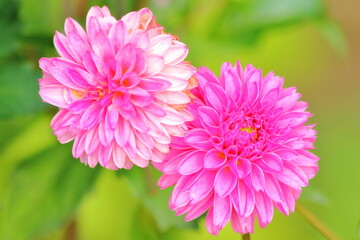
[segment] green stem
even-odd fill
[[[296,211],[306,219],[312,226],[326,238],[330,240],[340,240],[340,238],[336,236],[334,232],[333,232],[322,222],[314,215],[308,210],[303,206],[301,204],[297,203],[296,206]]]
[[[156,180],[155,180],[153,175],[152,174],[151,169],[152,168],[148,167],[144,169],[144,175],[146,183],[146,185],[149,195],[152,196],[156,195],[157,191],[157,187]]]
[[[250,235],[251,234],[247,233],[243,235],[242,234],[242,239],[245,240],[250,240]]]

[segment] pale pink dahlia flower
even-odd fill
[[[117,20],[110,14],[108,7],[92,7],[87,15],[85,31],[77,22],[70,18],[65,21],[65,30],[66,36],[58,32],[54,36],[54,44],[61,57],[40,59],[40,66],[43,71],[43,77],[40,81],[40,94],[43,100],[60,108],[60,110],[51,122],[51,127],[61,143],[65,143],[75,139],[73,147],[73,156],[93,168],[98,162],[104,167],[112,169],[131,168],[133,164],[143,167],[147,166],[149,161],[159,162],[163,160],[163,154],[168,152],[171,136],[183,136],[186,130],[185,121],[192,120],[192,116],[184,107],[190,100],[187,92],[191,84],[190,78],[196,70],[188,63],[184,61],[189,49],[173,36],[164,32],[163,27],[156,23],[155,18],[150,10],[145,8],[137,12],[132,12]]]
[[[235,231],[243,234],[254,232],[254,219],[257,218],[261,227],[265,227],[272,219],[274,206],[287,215],[294,210],[296,199],[300,196],[301,188],[308,185],[308,180],[314,176],[318,169],[317,163],[318,158],[308,150],[313,148],[316,133],[312,125],[304,125],[311,114],[305,111],[308,103],[299,101],[300,95],[295,88],[283,88],[283,80],[272,73],[263,78],[261,71],[248,64],[244,71],[238,62],[233,68],[228,62],[222,65],[220,79],[206,68],[200,68],[196,76],[200,85],[192,91],[196,99],[188,107],[195,117],[194,121],[186,123],[189,130],[184,137],[174,137],[170,147],[170,152],[162,163],[156,165],[164,174],[159,181],[159,187],[164,188],[175,185],[169,205],[179,215],[186,213],[185,221],[193,220],[207,211],[206,224],[208,231],[212,234],[217,234],[230,220]]]

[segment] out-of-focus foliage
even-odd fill
[[[36,81],[30,81],[38,78],[41,76],[38,71],[36,71],[27,65],[21,64],[5,64],[0,67],[0,78],[1,82],[0,95],[0,118],[5,119],[13,118],[14,117],[38,112],[46,106],[46,105],[42,103],[38,93],[38,85]]]
[[[172,227],[183,228],[195,228],[195,222],[189,223],[184,222],[182,218],[176,217],[172,211],[168,207],[168,199],[171,193],[170,189],[160,190],[157,186],[156,180],[161,176],[160,173],[153,168],[141,169],[136,167],[129,171],[124,171],[120,172],[121,175],[125,175],[127,179],[131,186],[131,188],[135,195],[144,205],[147,209],[155,218],[157,227],[160,232],[164,232],[168,230]]]
[[[71,217],[83,195],[91,186],[97,175],[98,169],[92,169],[86,168],[74,161],[71,161],[71,149],[69,145],[57,145],[47,149],[39,154],[35,155],[18,165],[10,177],[11,185],[5,187],[5,191],[2,199],[4,207],[1,215],[2,219],[0,239],[26,239],[39,234],[56,229],[60,224],[64,224]]]
[[[17,49],[18,45],[18,38],[20,30],[20,25],[18,17],[18,0],[8,0],[10,1],[0,0],[0,27],[1,31],[0,46],[0,59],[6,56]]]
[[[354,239],[358,234],[359,205],[360,195],[358,183],[351,177],[357,173],[356,167],[345,168],[345,163],[358,166],[359,155],[356,146],[360,132],[356,127],[360,118],[355,91],[357,83],[351,82],[354,76],[343,76],[344,70],[337,70],[339,63],[329,61],[339,56],[349,58],[348,42],[340,25],[329,16],[327,2],[320,0],[159,0],[53,0],[49,1],[29,0],[0,0],[0,239],[35,239],[39,240],[56,239],[124,239],[135,240],[152,239],[217,239],[206,232],[204,218],[188,223],[167,208],[171,189],[160,191],[155,184],[160,174],[153,168],[125,170],[115,172],[98,168],[92,169],[71,158],[71,144],[60,145],[52,135],[49,123],[57,109],[43,103],[38,95],[37,79],[42,76],[37,64],[39,57],[57,57],[52,40],[55,30],[63,32],[63,24],[66,17],[71,17],[84,24],[86,14],[91,5],[107,5],[115,16],[119,18],[126,13],[147,6],[154,12],[159,23],[165,26],[166,31],[176,35],[190,47],[189,59],[195,66],[206,65],[217,73],[221,62],[240,60],[244,63],[253,63],[267,71],[273,69],[277,74],[286,76],[286,85],[296,85],[310,104],[310,111],[315,112],[314,122],[318,122],[319,139],[316,152],[321,158],[319,174],[304,191],[301,201],[345,239]],[[256,228],[253,239],[324,239],[296,214],[287,217],[276,213],[273,222],[264,230]],[[219,236],[225,239],[241,238],[228,226]],[[338,93],[334,98],[325,96],[323,92]],[[339,75],[338,82],[331,78]]]

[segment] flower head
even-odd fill
[[[200,68],[196,76],[200,85],[192,91],[196,99],[188,107],[195,117],[194,121],[186,123],[189,130],[184,137],[174,137],[168,154],[163,162],[155,165],[165,174],[159,179],[159,187],[164,188],[175,185],[170,201],[170,207],[179,215],[186,213],[185,221],[193,220],[207,211],[206,224],[208,231],[212,234],[216,234],[231,220],[234,231],[244,234],[253,232],[254,219],[257,218],[261,227],[265,227],[272,220],[274,207],[286,215],[294,210],[296,200],[299,196],[302,188],[308,185],[308,180],[314,176],[318,169],[317,162],[318,158],[307,150],[312,149],[316,133],[312,125],[304,125],[311,114],[305,111],[307,103],[299,100],[300,95],[295,88],[283,88],[283,80],[272,73],[263,78],[261,71],[249,65],[243,70],[238,62],[233,68],[229,63],[223,63],[219,79],[208,68]]]
[[[162,161],[164,153],[168,153],[168,146],[172,136],[183,136],[186,129],[184,122],[192,119],[191,113],[183,109],[190,100],[187,91],[191,88],[189,80],[195,71],[191,65],[183,60],[187,56],[188,48],[173,36],[164,32],[163,27],[156,23],[155,18],[150,10],[145,8],[137,12],[132,12],[117,20],[110,13],[108,8],[92,7],[87,15],[85,31],[77,22],[70,18],[65,21],[65,35],[57,32],[54,38],[54,43],[60,57],[40,59],[40,66],[43,71],[43,78],[39,80],[41,97],[44,101],[61,108],[50,124],[61,144],[74,140],[73,155],[93,168],[98,162],[104,167],[112,169],[129,168],[134,164],[143,167],[147,166],[149,160],[156,162]]]

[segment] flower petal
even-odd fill
[[[234,191],[231,194],[231,198],[234,208],[239,215],[243,217],[248,217],[253,212],[255,205],[255,201],[254,194],[252,190],[248,188],[244,182],[240,180],[241,181],[238,181]]]
[[[213,149],[206,153],[204,160],[204,168],[209,169],[215,169],[220,167],[226,162],[226,158],[227,159],[225,154],[215,149]]]
[[[214,189],[217,194],[222,198],[227,196],[232,192],[236,185],[237,181],[237,179],[232,172],[229,167],[226,166],[219,170],[216,176],[215,181]]]
[[[186,156],[179,164],[178,168],[178,172],[183,175],[187,175],[192,174],[198,171],[203,167],[204,161],[205,152],[201,151],[194,151]]]
[[[223,89],[220,86],[210,83],[206,85],[204,90],[205,92],[205,96],[207,100],[217,111],[222,112],[226,110],[227,106],[227,98],[226,94]]]
[[[255,200],[256,204],[255,207],[259,222],[260,227],[264,228],[267,224],[271,222],[273,215],[274,210],[273,205],[271,199],[267,198],[263,192],[259,191],[260,192],[254,192],[255,196]]]

